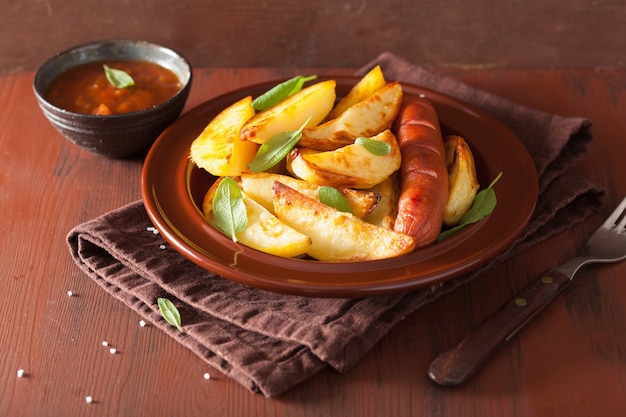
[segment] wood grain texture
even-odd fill
[[[563,294],[477,373],[469,382],[452,390],[431,384],[425,371],[437,354],[451,347],[540,272],[572,257],[626,192],[623,161],[626,150],[626,72],[613,70],[470,70],[447,69],[443,72],[508,98],[550,112],[593,119],[595,140],[589,153],[575,168],[581,173],[607,186],[608,204],[598,215],[492,269],[489,273],[412,314],[370,351],[356,367],[344,374],[326,370],[274,400],[255,395],[220,374],[154,327],[140,327],[140,317],[97,287],[71,260],[64,238],[74,225],[140,198],[141,159],[113,161],[87,153],[63,140],[42,116],[31,91],[33,72],[20,72],[0,77],[0,292],[2,296],[0,338],[0,416],[125,415],[248,416],[460,416],[621,416],[626,408],[626,313],[626,264],[589,266],[582,270]],[[197,69],[188,108],[230,89],[265,80],[301,73],[350,73],[350,69],[283,69]],[[114,356],[101,344],[104,339],[118,350]],[[16,370],[24,369],[27,375],[18,379]],[[92,404],[84,402],[87,395],[94,397]],[[212,373],[210,381],[203,378],[204,372]]]
[[[156,3],[149,0],[111,0],[104,3],[93,0],[69,0],[62,2],[26,0],[6,3],[0,16],[0,72],[34,69],[53,54],[77,44],[104,38],[137,38],[158,42],[177,49],[188,57],[195,67],[333,66],[358,67],[375,55],[388,50],[426,66],[466,68],[513,68],[520,67],[543,68],[626,68],[626,4],[620,0],[533,0],[497,2],[485,0],[472,1],[400,0],[375,1],[367,0],[320,0],[312,2],[285,0],[256,1],[188,0],[184,5]]]

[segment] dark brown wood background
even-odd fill
[[[320,0],[310,1],[288,0],[191,0],[177,1],[139,0],[20,0],[0,0],[0,73],[34,69],[54,53],[78,44],[105,38],[132,38],[149,40],[172,47],[187,56],[195,67],[278,67],[311,66],[359,67],[383,51],[392,51],[414,62],[429,67],[480,68],[626,68],[626,3],[622,0],[385,0]]]

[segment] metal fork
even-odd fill
[[[579,255],[561,266],[545,271],[529,284],[472,332],[468,333],[456,347],[439,355],[431,364],[428,371],[429,377],[438,384],[448,386],[459,385],[471,377],[489,358],[497,350],[522,330],[526,324],[555,299],[567,286],[582,266],[592,263],[611,263],[626,260],[626,198],[624,198],[615,210],[587,241]]]

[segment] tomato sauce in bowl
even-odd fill
[[[109,115],[129,113],[149,108],[165,101],[174,96],[183,86],[178,77],[171,71],[155,63],[136,60],[120,60],[118,61],[98,61],[86,63],[70,69],[61,74],[51,81],[44,95],[47,100],[53,105],[71,112],[96,115]],[[127,72],[133,79],[135,85],[123,88],[118,88],[111,84],[106,77],[104,65]]]
[[[181,114],[189,94],[193,78],[192,67],[185,57],[170,48],[143,40],[111,39],[79,45],[58,53],[43,63],[38,69],[33,80],[33,92],[44,115],[55,129],[69,141],[91,152],[111,158],[127,158],[143,154],[151,147],[157,137]],[[119,81],[124,84],[124,77],[114,71],[105,70],[105,65],[113,70],[121,70],[133,78],[134,85],[118,89],[107,80],[107,72],[115,84]]]

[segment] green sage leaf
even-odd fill
[[[110,84],[117,88],[126,88],[135,85],[134,79],[126,72],[122,70],[112,68],[106,65],[103,65],[106,77]]]
[[[353,214],[353,210],[345,196],[337,189],[333,187],[329,186],[321,186],[318,191],[319,201],[331,207],[341,211]]]
[[[282,160],[293,148],[300,139],[302,135],[302,131],[311,119],[310,116],[297,131],[282,132],[275,135],[265,143],[261,145],[252,161],[248,165],[251,171],[258,172],[264,171],[272,167]]]
[[[246,208],[243,199],[243,195],[236,182],[231,177],[224,177],[219,184],[212,202],[212,206],[216,227],[225,234],[232,238],[233,242],[237,242],[236,234],[244,230],[247,226],[248,221]]]
[[[257,111],[265,110],[279,103],[285,99],[301,90],[305,82],[315,79],[316,75],[306,77],[304,76],[298,76],[278,84],[263,94],[252,101],[252,107]]]
[[[181,320],[180,315],[178,310],[173,303],[169,299],[165,298],[158,298],[157,300],[159,309],[164,319],[170,324],[176,327],[179,331],[183,332]]]
[[[458,225],[443,232],[438,236],[437,243],[455,234],[467,226],[483,219],[490,215],[494,209],[497,203],[497,198],[493,187],[501,177],[503,173],[499,173],[488,187],[477,194],[471,207],[467,213],[461,218]]]
[[[386,155],[390,153],[392,148],[390,144],[385,142],[379,141],[364,137],[359,137],[355,140],[355,144],[361,145],[365,148],[371,153],[378,156],[382,156]]]

